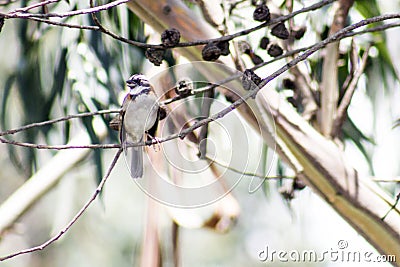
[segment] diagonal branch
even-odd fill
[[[13,253],[3,257],[0,257],[0,261],[4,261],[19,255],[30,253],[37,251],[42,250],[56,241],[67,232],[89,207],[97,197],[102,190],[104,186],[119,158],[123,150],[120,148],[117,152],[112,161],[105,175],[100,182],[98,186],[92,195],[85,204],[76,214],[66,226],[57,234],[42,244],[35,247],[30,248]],[[5,229],[0,228],[0,232]]]
[[[62,22],[55,21],[48,19],[38,18],[34,18],[34,17],[32,18],[25,18],[31,20],[44,23],[49,25],[62,27],[78,29],[83,30],[100,31],[99,27],[95,26],[89,26],[85,25],[73,24]]]
[[[7,14],[1,14],[3,17],[8,19],[13,18],[48,18],[55,17],[62,18],[74,16],[79,15],[95,13],[102,11],[107,10],[111,8],[125,3],[129,1],[130,0],[117,0],[110,3],[95,7],[91,8],[76,10],[63,13],[49,13],[43,14],[33,13],[15,12],[11,12]]]
[[[366,48],[366,49],[363,55],[360,63],[359,66],[355,72],[351,81],[343,97],[337,110],[337,114],[335,118],[333,123],[332,132],[329,136],[336,137],[339,133],[340,131],[347,114],[347,110],[350,104],[353,95],[357,86],[359,79],[363,73],[367,62],[371,45]]]
[[[30,10],[35,8],[40,7],[53,3],[60,2],[60,0],[46,0],[48,1],[43,1],[26,7],[18,8],[11,12],[10,14],[14,13],[25,12],[29,11]]]
[[[64,145],[54,145],[36,144],[23,142],[13,141],[15,140],[10,140],[0,137],[0,142],[6,144],[18,146],[27,148],[40,149],[56,150],[77,149],[113,149],[122,147],[118,144],[97,144],[75,145],[68,144]],[[146,144],[141,144],[144,145]]]

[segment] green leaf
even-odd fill
[[[57,100],[57,96],[62,94],[66,78],[67,62],[66,64],[67,49],[65,48],[61,51],[59,59],[58,64],[53,74],[53,82],[51,90],[50,88],[50,93],[45,100],[45,102],[43,106],[42,107],[42,117],[47,119],[50,118],[50,112],[52,107],[55,103]],[[49,127],[47,127],[43,128],[43,130],[45,134],[45,136],[51,127],[50,125]]]
[[[360,14],[366,18],[368,18],[380,15],[380,11],[377,4],[376,0],[356,0],[354,5],[357,11],[361,13]]]
[[[2,99],[1,112],[1,121],[0,121],[2,129],[8,129],[6,114],[7,114],[6,107],[7,109],[7,104],[11,91],[12,87],[15,82],[16,76],[15,74],[11,74],[7,79],[5,83],[3,95]]]
[[[97,149],[93,150],[93,159],[96,169],[96,180],[98,184],[102,180],[103,174],[102,157],[102,153],[101,149]],[[83,116],[82,121],[93,144],[97,144],[101,142],[100,141],[94,130],[93,125],[93,118],[91,117],[84,117]]]
[[[387,70],[383,69],[387,67],[395,78],[397,74],[394,67],[391,56],[386,45],[387,45],[385,32],[376,32],[372,34],[374,37],[373,42],[379,53],[378,56],[378,60],[380,63],[382,69],[382,73],[386,73]],[[377,4],[376,0],[359,0],[355,2],[355,9],[365,18],[369,18],[381,15],[378,4]],[[384,24],[381,22],[368,26],[371,27]]]

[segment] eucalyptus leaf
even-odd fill
[[[96,172],[95,176],[98,184],[101,180],[103,176],[103,171],[102,166],[103,168],[102,159],[102,150],[98,149],[94,149],[96,150],[93,150],[93,158],[92,158],[95,165]],[[81,119],[93,144],[97,144],[101,142],[95,132],[93,125],[93,118],[89,117],[85,117]]]

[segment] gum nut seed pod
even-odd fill
[[[292,31],[292,33],[293,37],[297,40],[301,39],[304,35],[306,31],[306,27],[304,25],[303,27],[299,27],[299,28]]]
[[[264,62],[262,58],[256,54],[254,53],[251,54],[251,59],[253,63],[254,64],[256,65],[260,64]]]
[[[260,48],[265,50],[267,47],[270,41],[268,37],[262,37],[262,39],[260,41]]]
[[[271,34],[281,39],[288,39],[289,35],[289,33],[284,23],[278,23],[278,24],[274,26],[271,30]]]
[[[245,90],[247,91],[251,90],[252,86],[253,83],[251,82],[250,78],[245,75],[243,75],[242,78],[241,83],[242,81],[242,85],[244,89]]]
[[[165,47],[171,47],[175,46],[179,43],[180,39],[181,36],[179,31],[177,29],[173,28],[165,30],[161,35],[161,39],[162,43]]]
[[[306,186],[306,184],[301,180],[297,178],[296,177],[293,181],[293,189],[296,190],[301,190],[305,188]]]
[[[171,6],[167,4],[168,5],[165,5],[162,9],[163,14],[168,15],[169,15],[172,10],[171,11]]]
[[[245,54],[249,54],[248,55],[252,53],[252,49],[250,45],[247,41],[242,40],[238,42],[238,46],[241,53]]]
[[[182,97],[186,97],[193,94],[193,83],[191,80],[187,79],[182,79],[178,81],[175,87],[175,93]]]
[[[257,21],[263,22],[267,22],[269,21],[271,17],[269,9],[265,4],[262,4],[257,6],[253,13],[253,19]]]
[[[162,49],[148,48],[145,53],[145,57],[152,63],[156,66],[160,66],[164,57],[165,52],[166,51]]]
[[[258,84],[260,84],[262,80],[261,79],[254,71],[250,69],[246,69],[243,74],[242,79],[242,85],[245,90],[252,90],[256,88]]]
[[[282,85],[284,88],[294,90],[296,87],[295,83],[292,79],[287,78],[283,79],[282,84]]]
[[[230,54],[229,45],[229,41],[219,41],[221,42],[217,42],[217,46],[221,51],[221,55],[226,56]]]
[[[207,61],[214,61],[218,59],[221,54],[221,50],[219,49],[215,43],[211,42],[204,46],[203,50],[202,51],[202,58]]]
[[[283,50],[280,46],[276,44],[271,44],[267,51],[267,53],[272,57],[277,57],[283,54]]]

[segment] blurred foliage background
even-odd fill
[[[118,41],[98,32],[58,27],[23,19],[8,19],[0,34],[0,97],[1,101],[0,122],[2,131],[27,124],[78,113],[119,107],[125,79],[133,73],[154,73],[158,70],[144,58],[144,50]],[[179,236],[180,260],[183,266],[265,266],[258,258],[259,252],[268,247],[275,250],[315,250],[321,252],[336,249],[338,240],[347,240],[352,251],[376,251],[327,205],[307,188],[296,192],[294,199],[285,199],[281,193],[291,187],[291,180],[266,181],[262,190],[248,194],[248,180],[244,179],[233,191],[241,211],[236,223],[227,233],[221,233],[204,227],[195,229],[181,228]],[[2,262],[1,266],[139,266],[146,226],[146,209],[158,214],[159,244],[164,266],[174,266],[173,247],[174,212],[160,204],[150,202],[131,180],[121,159],[105,188],[100,201],[96,202],[62,239],[44,250]],[[362,76],[352,101],[343,131],[345,150],[353,164],[361,174],[385,180],[399,175],[400,133],[398,128],[392,128],[394,121],[400,117],[399,90],[400,53],[396,46],[399,41],[399,28],[380,33],[360,36],[355,39],[361,50],[373,43],[365,72]],[[1,255],[39,244],[63,227],[91,194],[112,158],[114,151],[96,149],[68,172],[55,188],[36,203],[0,241]],[[0,204],[4,200],[55,155],[56,151],[30,149],[2,144],[0,148]],[[82,130],[88,133],[93,143],[118,143],[118,133],[108,128],[105,137],[99,137],[97,128],[99,124],[94,118],[85,118],[28,130],[12,136],[17,140],[41,144],[65,144]],[[114,32],[133,40],[144,42],[159,43],[160,36],[123,5],[100,13],[101,22]],[[306,36],[296,44],[299,48],[325,38],[331,21],[331,7],[325,7],[317,11],[297,16],[294,23],[307,26]],[[351,11],[348,23],[394,10],[400,10],[400,1],[357,1]],[[255,25],[246,14],[252,14],[253,7],[249,1],[237,1],[237,7],[229,17],[231,30],[235,31]],[[267,52],[259,47],[259,40],[268,32],[261,30],[241,38],[251,44],[255,53],[265,60],[269,58]],[[350,65],[348,49],[351,39],[341,41],[341,64],[339,81],[344,82]],[[87,1],[72,0],[49,5],[50,11],[55,12],[87,8]],[[315,80],[319,81],[323,55],[317,54],[311,58],[307,67]],[[252,153],[255,159],[266,152],[262,140],[249,128],[249,136],[254,142]],[[68,23],[94,25],[88,14],[64,19]],[[193,210],[184,216],[206,217],[213,212],[214,206]],[[0,5],[0,11],[4,12],[31,4],[24,0]],[[273,164],[272,174],[293,175],[279,160]],[[289,77],[284,75],[271,83],[287,98],[293,93],[282,88],[282,79]],[[393,182],[379,183],[394,196],[400,188]],[[309,262],[303,266],[344,266],[340,262]],[[278,62],[261,69],[259,75],[264,77],[282,63]],[[177,52],[163,65],[186,62]],[[201,8],[192,1],[185,1],[190,8],[201,15]],[[277,9],[284,8],[284,1],[268,1]],[[248,172],[265,173],[264,169],[249,165]],[[100,116],[104,128],[113,116]],[[310,4],[316,1],[295,2],[295,8]],[[245,54],[242,58],[246,66],[254,66]],[[229,171],[225,175],[232,177],[239,174]],[[273,262],[270,266],[281,266],[282,262]],[[362,266],[356,263],[346,263],[346,266]]]

